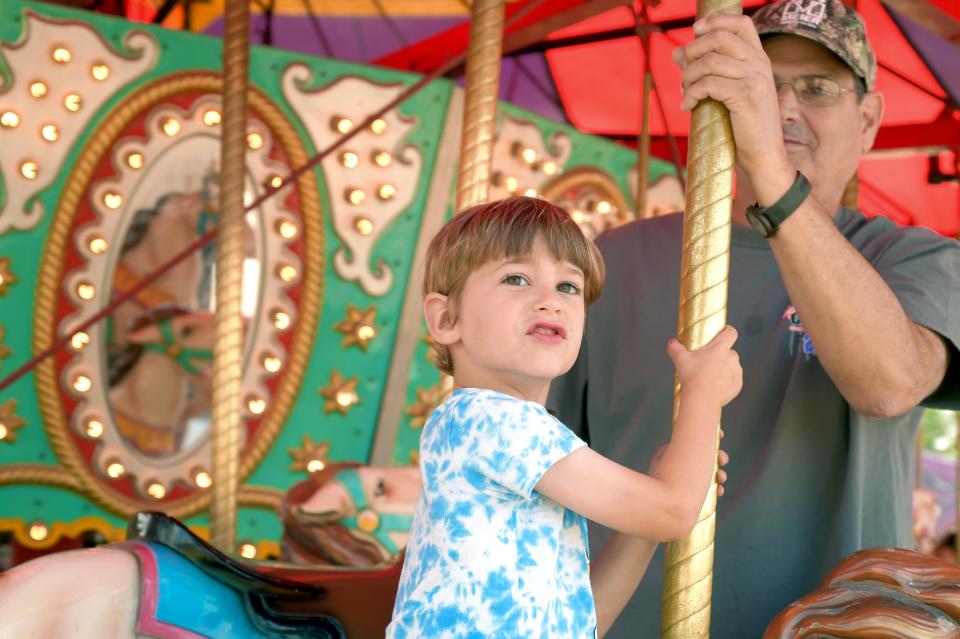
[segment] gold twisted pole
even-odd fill
[[[693,111],[690,128],[679,304],[678,338],[688,349],[701,348],[725,326],[726,316],[732,200],[732,190],[735,150],[728,112],[722,104],[709,99],[700,102]],[[685,639],[709,637],[717,489],[715,475],[696,525],[688,537],[668,545],[665,552],[660,635],[662,639]],[[697,0],[697,19],[719,12],[738,14],[743,11],[740,0]],[[681,390],[677,383],[675,387],[674,420]]]
[[[492,167],[492,152],[495,129],[504,21],[504,0],[475,0],[472,7],[464,102],[464,111],[456,208],[457,213],[488,199]]]
[[[226,3],[226,14],[223,57],[224,80],[220,178],[220,218],[218,226],[216,269],[216,317],[214,350],[213,431],[212,499],[210,517],[212,544],[226,552],[233,552],[235,548],[237,499],[242,420],[241,388],[244,329],[241,312],[242,278],[244,251],[244,205],[243,201],[246,139],[249,7],[247,0],[232,0]]]

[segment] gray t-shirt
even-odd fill
[[[789,603],[815,589],[825,573],[844,557],[860,548],[876,546],[912,547],[911,522],[914,447],[921,408],[893,420],[869,419],[853,411],[826,374],[791,304],[767,241],[751,229],[733,226],[727,321],[739,330],[738,350],[745,375],[742,394],[724,409],[725,448],[731,455],[725,494],[718,506],[711,630],[714,639],[760,637],[768,622]],[[574,369],[553,384],[549,405],[566,425],[589,441],[594,450],[628,466],[645,472],[655,451],[669,440],[674,372],[664,346],[676,334],[682,214],[631,223],[603,234],[597,241],[608,265],[605,293],[589,311],[582,350]],[[898,227],[885,218],[866,219],[861,213],[843,208],[836,216],[837,227],[885,279],[913,321],[937,332],[950,343],[951,368],[943,385],[924,405],[960,409],[960,243],[923,229]],[[607,637],[658,637],[663,567],[660,549],[637,592]],[[598,527],[590,532],[595,553],[607,541],[609,532]]]

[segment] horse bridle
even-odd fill
[[[339,481],[345,488],[353,503],[357,514],[353,516],[344,517],[339,520],[340,524],[347,528],[356,529],[372,536],[392,554],[396,554],[400,549],[390,536],[391,533],[405,533],[409,531],[413,521],[413,516],[387,513],[379,513],[370,508],[363,487],[359,474],[355,468],[346,468],[337,472],[333,481]]]

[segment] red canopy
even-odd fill
[[[925,60],[890,11],[877,0],[856,1],[879,60],[877,87],[885,96],[887,106],[874,153],[864,159],[861,169],[861,206],[867,213],[880,212],[901,223],[927,226],[950,236],[960,232],[960,190],[957,183],[957,159],[960,148],[960,110],[955,102],[960,86],[951,86],[953,96],[931,69],[957,67],[960,49],[947,44],[952,60]],[[568,120],[579,130],[633,143],[639,132],[644,54],[635,30],[636,19],[632,8],[614,3],[561,0],[537,3],[525,0],[508,5],[504,55],[542,50]],[[658,29],[651,37],[650,63],[659,97],[652,99],[649,119],[654,154],[669,160],[668,134],[677,139],[683,160],[690,116],[680,110],[680,74],[669,52],[694,37],[690,28],[696,8],[694,0],[663,0],[656,6],[648,6],[649,19]],[[469,32],[465,23],[377,60],[377,64],[422,72],[429,71],[466,46]],[[953,0],[932,0],[934,9],[943,11],[943,23],[960,17],[960,4]],[[746,13],[768,0],[744,0]],[[925,36],[938,37],[917,27]]]

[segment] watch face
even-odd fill
[[[748,207],[746,214],[747,219],[755,230],[765,237],[770,237],[774,229],[773,228],[769,220],[761,213],[754,209],[754,207]]]

